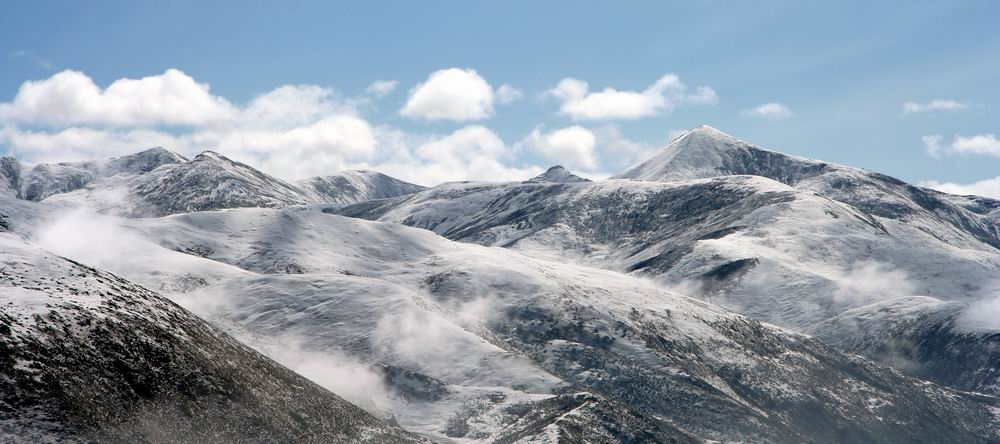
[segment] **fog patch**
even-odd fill
[[[93,266],[119,272],[124,269],[138,257],[142,257],[155,246],[133,234],[127,229],[119,225],[117,218],[95,214],[92,210],[84,205],[52,215],[51,221],[32,231],[29,241],[56,254]]]
[[[968,308],[961,313],[956,319],[956,327],[971,330],[1000,330],[1000,281],[993,281],[983,293],[982,297],[968,304]]]
[[[888,264],[871,260],[855,262],[849,269],[844,270],[840,276],[836,278],[837,286],[832,295],[832,300],[835,304],[854,307],[868,304],[873,302],[891,299],[915,294],[916,288],[906,272],[894,268]]]
[[[352,403],[378,416],[384,416],[393,411],[394,397],[391,391],[385,385],[383,375],[371,366],[346,354],[331,350],[317,350],[309,348],[307,339],[289,336],[285,336],[256,345],[256,350]]]

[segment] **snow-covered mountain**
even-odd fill
[[[429,229],[450,239],[511,248],[536,257],[584,264],[653,278],[667,286],[761,320],[801,331],[846,311],[891,298],[921,295],[965,303],[989,296],[1000,273],[1000,251],[996,247],[996,201],[972,196],[954,196],[914,187],[879,174],[763,150],[702,126],[677,138],[664,151],[622,175],[669,180],[659,181],[615,179],[590,183],[449,183],[410,196],[327,209],[338,214],[397,223]],[[936,378],[939,373],[927,372],[932,379],[946,384],[963,377]],[[980,372],[983,366],[975,365],[962,370],[970,375]]]
[[[0,158],[0,191],[11,197],[36,201],[45,199],[68,205],[86,205],[96,211],[133,217],[153,217],[186,212],[246,207],[280,207],[310,203],[353,203],[374,199],[394,197],[422,190],[424,188],[377,173],[365,171],[344,171],[330,176],[316,177],[292,184],[208,150],[189,160],[164,148],[153,148],[134,154],[99,162],[95,161],[24,166],[12,158]]]
[[[675,181],[735,175],[752,175],[770,178],[800,190],[811,191],[828,198],[846,203],[875,216],[918,224],[929,218],[948,223],[958,230],[994,247],[1000,247],[1000,225],[982,215],[1000,206],[1000,202],[978,197],[973,205],[962,205],[947,194],[910,185],[897,179],[878,173],[770,151],[739,140],[708,126],[700,126],[676,138],[665,148],[651,158],[625,171],[614,178],[654,181]]]
[[[996,394],[997,328],[967,321],[991,290],[1000,269],[997,229],[999,202],[974,196],[953,196],[913,186],[867,171],[763,150],[703,126],[676,138],[662,153],[610,180],[591,182],[557,166],[530,180],[506,183],[449,183],[426,189],[372,172],[345,172],[288,184],[209,151],[190,160],[148,155],[149,161],[119,162],[119,167],[74,165],[81,177],[53,168],[40,189],[59,190],[36,202],[24,198],[25,168],[10,159],[0,163],[10,193],[0,199],[0,227],[15,246],[15,235],[68,258],[130,279],[93,293],[112,298],[121,287],[144,297],[97,310],[145,336],[162,303],[187,314],[131,282],[159,292],[215,326],[256,350],[373,414],[434,441],[477,442],[702,442],[706,440],[766,442],[1000,442],[1000,399],[954,389]],[[188,342],[170,349],[168,355],[207,346],[188,324],[154,325],[164,337],[171,331]],[[34,291],[88,277],[37,269],[56,281],[30,285]],[[1,295],[21,314],[34,310],[32,299]],[[383,433],[408,435],[374,421]],[[100,335],[73,340],[87,345]]]
[[[0,434],[9,442],[260,442],[271,441],[350,442],[423,442],[418,437],[386,424],[312,382],[262,356],[159,295],[109,273],[46,252],[9,233],[0,233],[0,416]]]
[[[328,377],[352,369],[351,386],[366,386],[371,411],[390,411],[404,428],[436,437],[484,440],[511,437],[569,437],[596,432],[612,440],[739,440],[759,442],[846,441],[908,442],[912,441],[998,439],[997,399],[958,392],[907,377],[799,334],[773,327],[667,290],[655,283],[611,271],[536,259],[508,249],[450,242],[426,230],[341,217],[323,211],[336,206],[321,205],[280,209],[241,209],[222,212],[201,212],[154,219],[114,219],[118,231],[152,244],[141,247],[150,262],[163,264],[152,274],[145,264],[117,260],[111,254],[89,260],[153,288],[179,288],[171,297],[272,357],[338,391],[337,378]],[[46,228],[25,227],[13,220],[46,246]],[[201,283],[190,288],[170,287],[179,275]],[[80,244],[61,253],[71,255],[92,250]],[[214,263],[230,271],[192,265]]]

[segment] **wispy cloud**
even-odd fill
[[[783,104],[775,102],[769,102],[754,108],[742,110],[740,114],[745,117],[758,118],[774,121],[786,120],[794,116],[794,114],[790,108]]]
[[[394,91],[399,82],[395,80],[376,80],[367,87],[366,91],[378,98],[384,97]]]
[[[925,103],[907,102],[902,105],[903,115],[936,111],[946,111],[951,112],[964,110],[968,108],[968,104],[949,99],[937,99]]]
[[[53,70],[55,64],[41,57],[33,51],[27,50],[17,50],[9,53],[10,57],[20,59],[26,59],[43,68],[47,70]]]

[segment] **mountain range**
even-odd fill
[[[347,172],[289,183],[209,151],[188,160],[161,147],[106,161],[27,166],[6,157],[2,163],[3,287],[5,346],[15,357],[2,363],[6,384],[0,428],[28,437],[159,440],[183,437],[231,440],[262,440],[500,442],[1000,442],[999,328],[980,313],[990,306],[1000,265],[1000,202],[975,196],[955,196],[912,185],[878,173],[769,151],[705,126],[681,134],[657,155],[607,180],[589,181],[559,166],[522,182],[455,182],[424,188],[372,172]]]

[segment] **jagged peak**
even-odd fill
[[[543,182],[566,183],[589,182],[589,180],[578,176],[573,173],[559,164],[551,167],[543,173],[530,179],[529,182]]]

